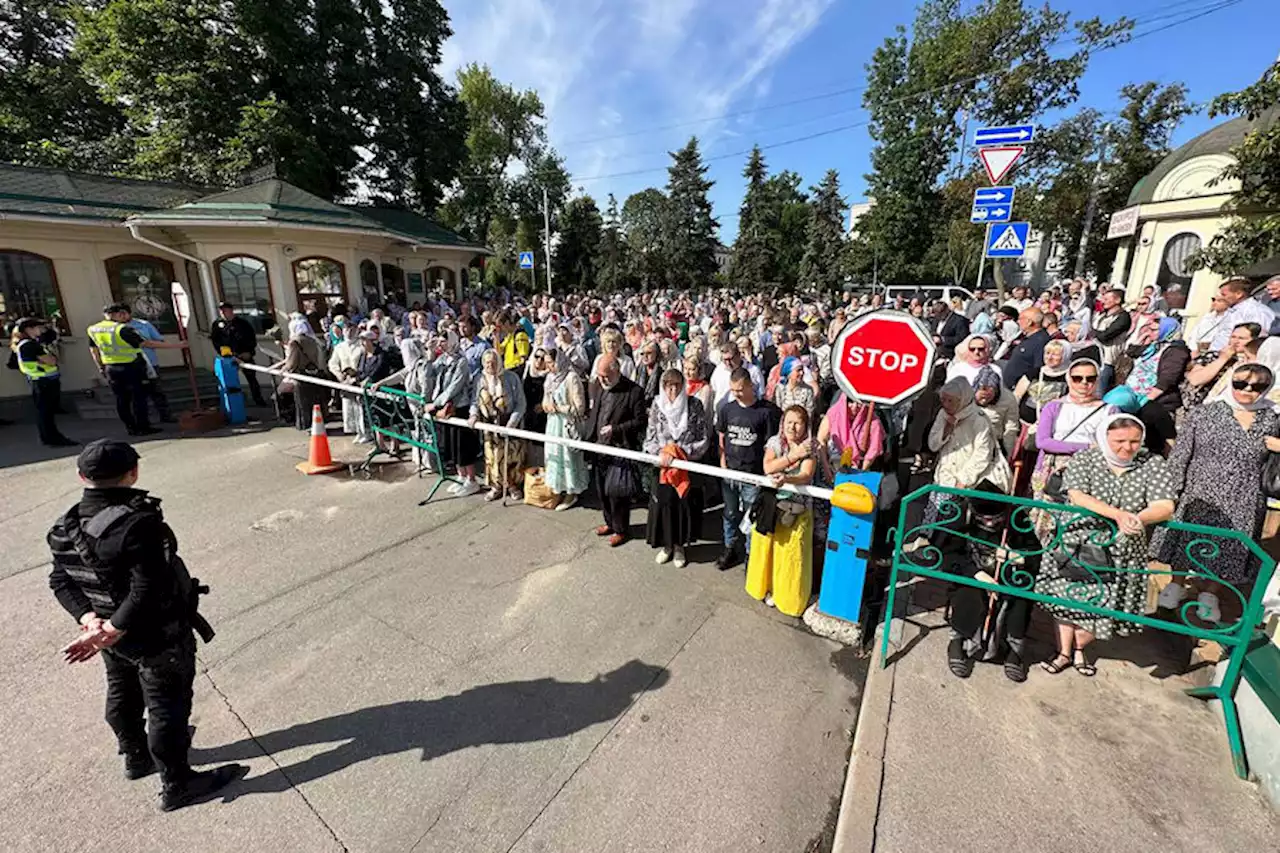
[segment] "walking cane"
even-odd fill
[[[502,487],[502,508],[508,507],[508,498],[510,489],[506,481],[506,469],[508,469],[510,464],[510,456],[509,452],[510,438],[509,434],[504,433],[503,437],[504,449],[503,458]]]

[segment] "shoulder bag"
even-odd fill
[[[1061,544],[1053,553],[1052,558],[1055,564],[1055,572],[1058,577],[1073,582],[1110,582],[1114,577],[1113,564],[1110,553],[1106,548],[1088,539],[1091,534],[1086,534],[1086,539],[1075,545]]]
[[[1066,490],[1064,484],[1063,471],[1054,471],[1047,477],[1043,493],[1045,497],[1057,503],[1066,503]],[[1065,442],[1098,413],[1109,408],[1104,404],[1099,406],[1071,430],[1062,440]]]

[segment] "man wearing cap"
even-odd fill
[[[47,538],[54,559],[49,583],[59,603],[81,625],[81,636],[62,650],[69,664],[87,660],[101,651],[107,678],[106,719],[116,736],[127,780],[139,779],[159,769],[162,784],[160,809],[168,811],[199,802],[241,776],[245,768],[233,764],[202,772],[193,772],[188,760],[190,718],[196,663],[194,631],[207,642],[214,634],[195,608],[198,594],[208,590],[190,577],[177,551],[176,536],[163,519],[159,500],[136,488],[139,455],[128,443],[102,438],[87,445],[78,458],[79,475],[85,486],[81,500],[56,521]]]
[[[55,416],[58,411],[60,398],[60,374],[57,356],[40,340],[47,330],[47,324],[42,320],[26,316],[16,323],[14,355],[19,370],[29,382],[37,412],[38,435],[42,444],[52,447],[67,447],[79,444],[60,433],[55,421]]]
[[[150,427],[147,398],[142,387],[147,379],[146,364],[142,354],[143,349],[179,349],[188,347],[187,341],[173,342],[145,340],[138,331],[126,325],[131,316],[129,305],[122,303],[114,303],[103,308],[104,319],[87,329],[91,354],[102,376],[109,384],[116,399],[117,413],[131,436],[151,435],[161,431]]]
[[[213,323],[211,329],[211,340],[215,351],[220,355],[232,355],[243,363],[253,364],[257,345],[257,336],[253,327],[245,318],[237,316],[233,304],[225,301],[219,304],[220,318]],[[255,371],[243,370],[255,406],[266,407]]]

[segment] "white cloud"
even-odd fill
[[[455,33],[445,46],[443,64],[448,75],[470,62],[487,63],[502,81],[539,91],[547,110],[551,140],[566,157],[575,179],[665,165],[665,152],[680,146],[695,132],[707,148],[750,130],[741,122],[712,121],[660,131],[632,134],[752,106],[770,93],[772,69],[812,32],[835,0],[446,0]],[[583,185],[601,200],[612,190],[621,198],[644,185],[660,185],[666,178],[661,172],[633,177],[589,182]]]

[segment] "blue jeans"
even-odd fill
[[[726,553],[730,553],[743,540],[743,552],[749,555],[751,538],[743,534],[740,529],[741,520],[754,504],[759,493],[760,486],[728,480],[722,480],[724,540]]]
[[[1099,397],[1104,395],[1113,387],[1115,376],[1115,370],[1113,365],[1103,365],[1100,370],[1097,388],[1097,393]]]

